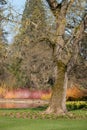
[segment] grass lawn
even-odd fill
[[[64,119],[59,119],[55,120],[51,119],[53,120],[46,119],[42,120],[43,119],[36,119],[38,120],[32,119],[23,119],[21,118],[17,119],[19,118],[4,117],[0,117],[0,130],[87,130],[87,120],[85,119],[80,120]]]
[[[69,112],[72,113],[73,113],[75,118],[65,117],[61,117],[53,118],[52,115],[50,117],[46,115],[45,115],[44,119],[42,119],[42,115],[40,115],[40,111],[41,112],[46,108],[36,108],[34,109],[0,109],[0,130],[87,130],[87,111],[85,110],[76,110]],[[82,115],[85,115],[85,118],[82,118]],[[29,116],[26,115],[30,114],[29,115]]]

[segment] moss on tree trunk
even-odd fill
[[[46,111],[46,113],[50,114],[51,113],[59,114],[63,114],[67,111],[66,108],[66,103],[65,105],[66,101],[66,95],[67,83],[67,79],[66,66],[60,61],[58,61],[57,64],[58,69],[57,80],[54,86],[53,91],[53,92],[49,106]]]

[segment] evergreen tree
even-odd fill
[[[47,88],[53,85],[54,80],[54,76],[53,72],[54,66],[52,54],[53,50],[50,45],[50,42],[45,39],[45,38],[47,35],[47,28],[44,6],[43,7],[43,2],[40,0],[30,0],[26,2],[26,4],[25,9],[23,14],[21,26],[19,35],[15,38],[15,41],[12,48],[13,52],[11,60],[9,61],[13,62],[9,64],[11,64],[11,68],[13,68],[13,70],[12,70],[18,81],[16,82],[20,85],[18,86],[37,88]],[[15,65],[15,70],[13,66],[13,65]]]

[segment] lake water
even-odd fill
[[[4,100],[6,99],[2,100],[4,99],[0,100],[0,108],[32,108],[40,106],[44,106],[42,105],[47,104],[47,102],[46,101],[34,100]]]
[[[32,108],[37,106],[33,104],[21,103],[0,103],[0,108]]]

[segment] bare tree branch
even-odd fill
[[[84,30],[85,30],[85,24],[87,19],[87,15],[84,17],[84,19],[76,30],[75,35],[73,36],[73,52],[67,66],[67,72],[70,73],[70,70],[72,69],[73,66],[73,67],[77,59],[78,56],[78,52],[79,52],[79,46],[78,46],[79,41],[81,41],[82,38],[83,38]],[[68,42],[69,42],[69,41]],[[68,44],[69,44],[69,43]]]
[[[58,15],[61,9],[63,9],[62,13],[64,10],[65,14],[66,12],[71,6],[74,1],[75,0],[70,0],[70,2],[67,1],[69,0],[63,0],[63,2],[61,3],[59,3],[55,0],[46,0],[48,3],[50,7],[50,8],[52,11],[54,15],[54,16]],[[63,8],[63,6],[64,6],[64,7]]]
[[[51,9],[52,10],[53,10],[57,9],[59,4],[58,3],[56,0],[46,0],[48,3]]]

